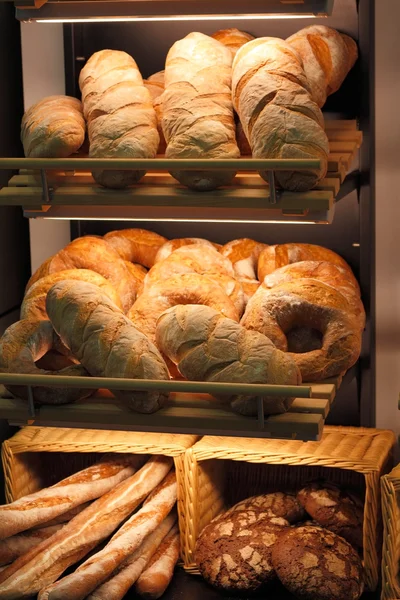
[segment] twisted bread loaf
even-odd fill
[[[165,138],[167,142],[166,158],[203,158],[226,159],[239,157],[239,150],[236,143],[234,118],[231,97],[231,74],[232,56],[230,50],[215,39],[197,32],[188,35],[174,44],[167,55],[165,73],[165,90],[161,98],[162,106],[162,125]],[[170,173],[183,184],[197,191],[207,191],[230,183],[234,175],[231,171],[175,171]]]
[[[307,191],[319,182],[326,174],[329,149],[328,140],[323,128],[324,124],[322,113],[310,96],[308,82],[304,72],[301,59],[292,46],[282,40],[275,38],[259,38],[246,44],[239,49],[233,62],[232,87],[233,105],[239,116],[245,135],[249,142],[253,157],[277,159],[320,159],[320,168],[295,171],[276,171],[275,176],[280,186],[287,190],[298,191]],[[267,180],[267,175],[261,171],[262,177]]]
[[[63,342],[80,361],[92,376],[116,377],[138,379],[157,379],[164,380],[169,378],[168,370],[157,348],[141,333],[136,329],[125,315],[96,287],[87,282],[67,281],[55,284],[47,294],[46,308],[53,326]],[[167,397],[161,392],[133,392],[115,391],[116,396],[137,412],[150,413],[160,409]]]
[[[296,327],[304,327],[311,328],[321,333],[322,337],[321,348],[302,353],[288,353],[300,369],[303,381],[316,381],[342,374],[356,362],[360,354],[361,346],[361,333],[358,321],[345,297],[332,287],[314,279],[298,279],[291,282],[283,283],[269,290],[262,285],[249,302],[241,323],[247,329],[260,332],[269,338],[277,348],[286,352],[288,348],[287,333]]]
[[[85,122],[82,112],[82,105],[80,101],[71,97],[58,95],[47,97],[30,107],[24,115],[21,124],[21,139],[26,157],[35,158],[65,158],[77,152],[83,144],[85,137]]]
[[[73,241],[62,250],[44,262],[31,277],[26,287],[26,292],[37,281],[47,275],[70,269],[89,269],[98,273],[108,280],[118,293],[124,310],[128,310],[132,305],[135,299],[137,290],[137,281],[132,276],[124,261],[112,247],[104,240],[95,236],[84,236]]]
[[[157,130],[157,119],[150,94],[143,84],[141,75],[133,58],[124,52],[111,50],[103,50],[93,54],[81,71],[79,79],[85,117],[88,123],[88,132],[90,145],[89,156],[93,158],[152,158],[156,156],[159,143],[159,136]],[[144,171],[97,170],[93,172],[93,176],[100,185],[112,188],[123,188],[136,182],[144,175]]]
[[[335,92],[339,89],[347,75],[356,62],[358,55],[357,45],[353,39],[345,34],[341,34],[334,29],[321,25],[313,25],[302,29],[295,34],[289,37],[286,41],[294,47],[302,58],[304,69],[308,79],[313,100],[321,107],[325,104],[327,96]]]
[[[162,314],[158,320],[156,334],[157,345],[166,356],[176,364],[181,374],[189,380],[219,382],[264,383],[296,385],[301,383],[300,373],[293,359],[276,349],[271,341],[265,336],[253,331],[247,331],[236,322],[223,316],[215,310],[207,306],[186,305],[174,307]],[[229,398],[232,410],[245,415],[257,415],[256,397],[237,396]],[[264,397],[263,401],[265,414],[274,414],[286,412],[292,402],[293,398]]]
[[[229,48],[231,52],[233,57],[235,56],[240,47],[241,47],[248,42],[254,39],[254,36],[246,32],[239,30],[236,28],[229,28],[227,29],[219,30],[213,33],[211,37],[217,40]]]
[[[159,249],[167,242],[166,238],[154,232],[147,230],[136,228],[138,229],[125,229],[108,232],[103,238],[124,260],[135,263],[138,263],[148,268],[152,267]]]

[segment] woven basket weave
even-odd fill
[[[382,477],[381,482],[382,499],[383,531],[382,572],[382,589],[381,600],[400,600],[400,582],[399,575],[400,553],[400,465],[397,465],[389,474]]]
[[[374,591],[378,584],[380,563],[381,533],[380,502],[380,476],[390,470],[391,451],[395,441],[394,434],[390,431],[360,428],[326,426],[320,442],[306,442],[282,440],[264,440],[206,436],[185,452],[185,507],[182,513],[186,517],[181,526],[182,553],[185,567],[189,572],[198,573],[194,561],[194,550],[196,541],[202,529],[225,507],[254,494],[277,490],[295,489],[304,482],[317,477],[321,477],[364,493],[365,499],[363,538],[364,544],[364,562],[367,589]]]
[[[2,445],[2,458],[5,482],[5,494],[7,502],[11,502],[27,494],[32,493],[55,483],[77,471],[91,465],[104,453],[157,454],[174,457],[178,488],[178,511],[180,524],[186,521],[184,497],[184,455],[186,450],[198,440],[198,436],[150,433],[139,433],[101,430],[36,427],[29,426],[22,429]]]

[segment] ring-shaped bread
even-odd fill
[[[120,257],[127,261],[139,264],[149,268],[154,264],[156,255],[161,246],[168,240],[166,238],[154,232],[148,230],[136,228],[126,229],[113,231],[106,234],[103,239],[118,253]]]
[[[342,374],[356,363],[361,351],[361,332],[357,321],[345,297],[333,288],[319,281],[310,279],[299,279],[295,281],[284,283],[269,290],[261,286],[248,304],[240,324],[248,329],[258,331],[268,337],[278,349],[288,352],[287,333],[298,326],[315,329],[322,334],[322,348],[302,353],[290,353],[300,370],[303,381],[316,381]]]
[[[156,263],[161,261],[165,259],[173,252],[179,248],[185,246],[194,244],[199,245],[203,245],[214,248],[218,250],[221,248],[220,244],[214,243],[202,238],[197,238],[190,237],[186,238],[179,238],[170,240],[161,246],[157,254],[154,262]]]
[[[40,279],[27,290],[22,303],[20,313],[20,319],[41,320],[48,319],[46,308],[46,297],[49,290],[54,284],[64,280],[74,280],[85,281],[97,286],[122,310],[122,306],[120,298],[114,287],[109,282],[109,281],[99,274],[91,270],[83,269],[70,269],[48,275]]]
[[[36,321],[26,320],[21,320],[9,326],[0,340],[0,371],[25,374],[76,376],[89,376],[88,372],[80,364],[70,366],[57,371],[51,371],[40,369],[34,364],[49,352],[58,349],[60,341],[49,320]],[[62,404],[74,402],[92,394],[93,390],[74,388],[54,388],[34,386],[32,390],[34,402],[38,404]],[[7,389],[14,395],[23,399],[28,400],[28,389],[24,386],[6,385]]]
[[[29,279],[25,292],[37,281],[43,277],[53,273],[70,269],[88,269],[97,272],[110,282],[119,295],[124,312],[130,309],[136,298],[138,282],[132,275],[125,262],[115,250],[102,238],[95,236],[84,236],[74,240],[63,249],[45,261]]]
[[[258,264],[258,278],[261,283],[264,280],[265,276],[286,265],[303,261],[324,261],[333,263],[347,270],[350,276],[356,281],[350,267],[344,259],[336,253],[329,249],[318,245],[299,243],[287,243],[285,244],[269,246],[260,253]]]
[[[252,280],[257,280],[257,273],[259,256],[264,249],[268,247],[267,245],[248,238],[243,238],[230,241],[219,249],[221,254],[232,262],[235,273],[236,276]]]

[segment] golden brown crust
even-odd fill
[[[102,238],[95,236],[86,236],[75,239],[62,250],[44,262],[31,277],[26,287],[26,293],[34,283],[44,276],[69,269],[87,269],[95,271],[107,279],[117,292],[120,298],[124,311],[128,310],[132,305],[135,299],[137,291],[137,284],[120,255]]]
[[[149,268],[153,266],[157,253],[160,248],[168,239],[154,232],[137,228],[139,229],[127,229],[112,231],[106,234],[103,239],[117,252],[122,259],[134,263],[138,263],[143,266]]]
[[[358,600],[363,592],[363,573],[361,561],[357,553],[348,542],[333,533],[318,527],[304,526],[285,531],[278,539],[272,549],[272,564],[279,578],[285,587],[298,598],[304,600]]]
[[[233,57],[234,57],[239,48],[248,42],[254,39],[254,36],[246,32],[239,30],[236,28],[230,28],[219,30],[213,33],[211,37],[217,40],[226,46],[231,50]]]
[[[159,261],[166,259],[173,252],[181,247],[194,244],[199,245],[203,245],[213,247],[218,250],[221,248],[221,244],[216,244],[205,239],[201,238],[196,238],[190,237],[188,238],[183,238],[173,239],[166,242],[160,248],[156,255],[154,263],[161,262]]]
[[[286,334],[295,327],[306,327],[314,329],[322,333],[322,347],[317,350],[298,354],[289,353],[300,369],[303,381],[317,381],[341,374],[355,364],[361,352],[361,332],[357,320],[352,313],[351,308],[344,296],[332,288],[316,280],[300,279],[293,282],[284,283],[269,290],[261,286],[248,304],[240,324],[248,329],[260,332],[272,340],[276,347],[285,352],[289,349]]]
[[[151,75],[148,79],[143,81],[144,85],[149,92],[152,99],[154,109],[155,109],[157,120],[157,128],[160,139],[157,154],[164,154],[166,149],[166,144],[162,128],[162,104],[160,96],[161,96],[164,90],[164,70]]]
[[[219,250],[221,254],[232,262],[234,270],[236,276],[253,280],[257,279],[257,270],[259,257],[262,251],[269,246],[266,244],[247,238],[243,238],[230,241]]]

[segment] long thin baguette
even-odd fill
[[[149,535],[135,552],[113,572],[110,578],[104,583],[97,588],[88,596],[87,600],[122,600],[127,592],[140,576],[165,537],[174,525],[177,517],[175,511],[172,511],[153,533]]]
[[[87,508],[92,502],[86,502],[75,507],[60,515],[42,524],[36,525],[32,527],[32,531],[46,527],[46,528],[51,526],[60,524],[64,524],[73,519],[77,515]]]
[[[97,500],[54,535],[17,560],[0,574],[0,600],[11,600],[30,597],[52,583],[70,566],[84,557],[99,543],[113,533],[116,529],[166,476],[172,465],[172,458],[156,456],[152,458],[134,475]]]
[[[104,495],[122,481],[134,474],[138,466],[138,457],[133,455],[121,455],[113,458],[109,457],[88,468],[80,471],[52,486],[21,498],[9,504],[0,506],[0,539],[4,539],[31,528],[39,524],[45,523],[79,505]]]
[[[60,524],[36,529],[21,533],[0,541],[0,566],[7,565],[9,564],[36,546],[42,541],[47,539],[63,527],[63,524]]]
[[[179,558],[180,550],[180,545],[179,530],[176,524],[165,538],[152,558],[148,566],[136,582],[136,592],[143,598],[147,600],[156,600],[162,596],[172,579],[175,566]]]
[[[149,501],[120,528],[103,550],[86,561],[72,574],[43,589],[38,596],[38,600],[83,600],[101,583],[130,555],[137,550],[147,536],[154,531],[171,511],[176,501],[177,491],[176,477],[174,472],[170,472],[153,492]]]

